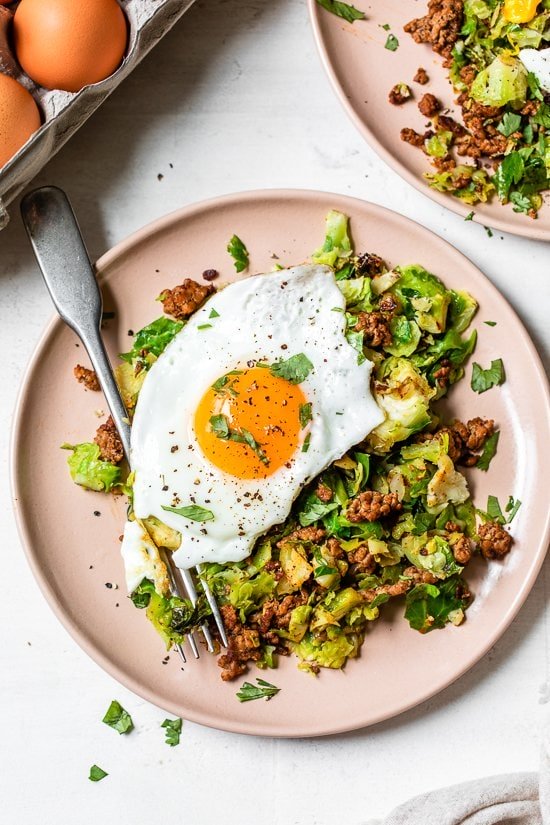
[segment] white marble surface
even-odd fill
[[[270,741],[227,734],[185,723],[180,747],[168,749],[158,726],[166,714],[123,689],[91,661],[66,634],[43,599],[24,560],[11,513],[6,463],[13,405],[25,366],[51,310],[14,208],[12,224],[0,235],[0,345],[3,355],[0,443],[1,509],[3,573],[0,684],[0,820],[21,825],[95,825],[99,822],[139,825],[158,821],[203,824],[220,821],[234,825],[322,825],[366,823],[417,792],[486,774],[537,768],[540,728],[547,718],[550,698],[549,609],[550,567],[547,563],[516,621],[482,663],[441,695],[397,719],[357,733],[315,741]],[[550,255],[545,245],[495,233],[490,240],[483,229],[437,207],[398,178],[368,148],[343,113],[323,73],[314,46],[304,3],[299,0],[201,0],[40,175],[35,183],[56,183],[70,193],[94,257],[145,223],[181,205],[226,192],[259,187],[307,187],[349,193],[398,209],[454,243],[488,274],[517,309],[549,366]],[[138,730],[120,737],[99,721],[114,696],[132,713]],[[88,768],[95,761],[111,774],[99,785],[87,781]]]

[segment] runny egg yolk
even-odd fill
[[[206,392],[199,403],[194,417],[194,428],[197,440],[204,454],[212,463],[225,472],[242,479],[258,479],[270,476],[289,462],[304,439],[305,434],[302,423],[307,427],[308,410],[306,397],[299,386],[271,373],[269,369],[256,366],[245,370],[236,370],[220,377]]]
[[[517,24],[530,22],[535,17],[540,0],[505,0],[504,4],[503,13],[504,18],[509,22]]]

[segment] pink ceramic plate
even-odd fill
[[[465,626],[419,635],[397,613],[378,621],[366,640],[361,657],[341,672],[325,671],[316,679],[297,670],[295,659],[286,659],[266,677],[283,689],[274,700],[240,704],[234,696],[239,685],[222,683],[215,659],[204,652],[199,662],[191,660],[183,672],[176,654],[164,665],[165,649],[153,628],[126,596],[118,542],[125,516],[125,500],[84,491],[71,482],[60,443],[90,440],[99,422],[95,411],[105,407],[102,396],[79,387],[71,373],[76,362],[88,363],[73,334],[56,319],[48,327],[29,367],[19,400],[13,439],[13,481],[17,518],[31,566],[52,608],[79,644],[106,670],[141,696],[183,718],[234,731],[275,736],[312,736],[355,729],[398,714],[443,689],[475,663],[491,647],[513,619],[532,586],[543,559],[548,537],[547,506],[539,491],[550,488],[550,468],[543,458],[550,438],[548,389],[538,356],[524,328],[500,294],[474,266],[452,247],[416,224],[382,208],[339,195],[292,191],[237,194],[183,209],[148,226],[110,251],[98,263],[107,310],[117,313],[104,330],[111,357],[129,348],[128,330],[137,330],[160,314],[155,298],[162,288],[180,283],[186,275],[200,279],[203,270],[214,267],[221,273],[220,284],[236,277],[225,247],[233,232],[239,234],[251,253],[250,273],[272,270],[275,254],[280,265],[299,264],[321,243],[325,213],[332,207],[349,214],[356,249],[375,251],[393,264],[420,261],[452,286],[470,290],[481,303],[475,326],[480,330],[476,360],[487,366],[493,357],[504,357],[507,383],[480,396],[472,394],[466,379],[452,394],[451,411],[458,416],[492,416],[502,431],[498,453],[488,473],[472,473],[477,502],[484,506],[489,492],[506,501],[510,493],[524,502],[513,525],[516,547],[504,563],[473,567],[468,576],[477,597]],[[483,320],[497,321],[494,327],[483,325]]]
[[[456,198],[431,189],[423,177],[423,173],[432,170],[428,160],[421,151],[401,141],[400,132],[403,127],[412,127],[421,132],[425,131],[426,121],[415,106],[424,92],[432,92],[452,110],[454,95],[440,57],[434,54],[429,46],[416,44],[402,29],[408,21],[425,13],[428,0],[380,0],[354,3],[367,14],[366,20],[349,24],[320,7],[315,0],[309,0],[309,8],[316,40],[326,71],[344,107],[365,138],[388,164],[411,184],[437,202],[463,216],[474,210],[475,220],[484,225],[535,239],[550,240],[550,205],[547,200],[536,221],[515,212],[510,205],[503,207],[495,197],[490,204],[466,205]],[[406,82],[414,92],[414,98],[400,107],[388,103],[388,93],[395,83]],[[417,68],[423,66],[431,79],[429,85],[421,86],[412,81]],[[395,52],[384,48],[389,31],[399,39],[399,47]]]

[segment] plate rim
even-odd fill
[[[474,211],[472,220],[480,226],[486,226],[487,222],[480,218],[476,212],[456,198],[437,191],[426,185],[421,177],[414,174],[381,143],[364,119],[362,119],[348,98],[328,54],[328,48],[322,33],[321,14],[331,14],[325,11],[316,0],[307,0],[310,19],[316,46],[322,64],[337,98],[348,116],[362,136],[378,155],[392,170],[424,196],[456,214],[464,218]],[[502,231],[515,236],[538,241],[550,241],[550,230],[538,230],[536,219],[525,223],[524,227],[503,219],[491,219],[490,227],[495,230]],[[550,213],[550,202],[546,206]]]
[[[102,255],[94,265],[101,283],[103,273],[135,246],[143,243],[163,229],[214,207],[218,208],[237,204],[243,201],[288,199],[338,201],[360,208],[365,206],[386,214],[406,225],[412,225],[430,238],[431,242],[447,248],[467,262],[485,282],[485,286],[503,302],[518,324],[522,340],[529,352],[545,402],[546,421],[550,432],[550,383],[535,345],[522,321],[506,298],[483,272],[462,252],[430,229],[395,211],[364,199],[323,190],[271,188],[236,192],[191,203],[156,219],[133,232]],[[132,692],[154,705],[179,716],[182,707],[157,697],[154,692],[143,686],[103,653],[65,612],[42,570],[38,555],[33,548],[30,534],[20,501],[23,487],[18,460],[18,448],[24,427],[22,412],[32,391],[34,373],[40,363],[43,352],[57,328],[63,328],[64,322],[54,314],[39,338],[22,376],[14,409],[10,438],[9,471],[13,511],[21,544],[35,580],[48,604],[62,625],[83,652],[111,676]],[[402,703],[398,711],[382,712],[369,721],[355,724],[326,725],[321,729],[313,731],[295,726],[292,731],[276,731],[272,722],[265,725],[238,719],[229,720],[194,710],[184,717],[190,721],[228,732],[276,738],[312,738],[361,730],[402,714],[421,705],[450,686],[475,666],[506,631],[522,607],[536,580],[546,556],[550,539],[550,508],[529,573],[498,624],[493,626],[482,647],[473,658],[469,658],[452,676],[428,691],[421,698]]]

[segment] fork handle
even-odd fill
[[[130,460],[130,429],[126,410],[117,387],[100,332],[102,313],[102,298],[93,268],[75,216],[66,194],[58,187],[46,186],[30,192],[22,199],[21,208],[22,218],[46,285],[59,314],[81,340],[89,356],[121,439],[126,458]]]
[[[111,366],[100,334],[96,330],[95,334],[85,335],[75,330],[79,336],[87,352],[98,379],[114,423],[120,437],[125,455],[130,466],[130,434],[131,430],[127,411],[122,400],[119,389],[114,378]]]

